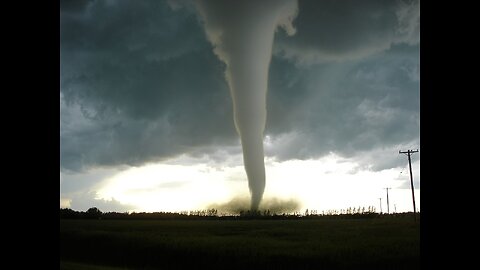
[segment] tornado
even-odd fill
[[[278,28],[282,28],[289,35],[296,33],[292,23],[298,12],[298,4],[296,0],[197,0],[196,7],[205,30],[206,35],[213,47],[214,52],[220,60],[226,64],[225,77],[229,87],[233,103],[234,123],[242,145],[244,166],[248,180],[248,185],[251,196],[251,211],[257,211],[262,199],[266,184],[263,140],[267,114],[266,103],[268,84],[268,75],[271,58],[274,35]]]

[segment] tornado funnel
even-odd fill
[[[229,86],[233,104],[235,127],[240,137],[243,153],[244,166],[248,179],[248,184],[251,196],[251,211],[257,211],[260,204],[266,185],[264,159],[263,137],[267,116],[266,103],[268,84],[268,74],[275,31],[280,26],[284,28],[288,34],[292,35],[296,31],[291,24],[298,11],[297,1],[293,0],[244,0],[240,1],[218,0],[198,0],[195,5],[203,21],[207,36],[214,48],[214,52],[226,65],[225,76]]]

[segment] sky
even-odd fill
[[[243,163],[242,145],[235,127],[232,100],[226,76],[226,65],[216,52],[195,1],[171,0],[167,1],[61,0],[60,8],[60,206],[82,211],[94,206],[104,212],[113,211],[126,212],[190,211],[214,207],[228,211],[238,206],[248,208],[249,187]],[[386,190],[388,186],[390,212],[413,211],[407,155],[398,151],[419,150],[411,156],[417,210],[420,210],[420,14],[419,1],[403,1],[365,0],[360,6],[357,1],[298,0],[297,13],[292,22],[294,31],[275,29],[268,72],[267,113],[263,139],[266,182],[261,208],[275,208],[286,211],[325,210],[372,206],[387,212]]]

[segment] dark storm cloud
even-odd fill
[[[355,159],[363,167],[379,170],[400,166],[395,154],[399,147],[410,144],[419,147],[419,1],[385,1],[381,0],[357,1],[315,1],[299,0],[299,14],[294,22],[297,33],[292,37],[285,37],[280,31],[275,42],[275,53],[270,69],[267,133],[271,135],[273,141],[266,151],[267,155],[275,157],[279,160],[316,158],[332,152]]]
[[[208,155],[215,160],[226,160],[225,156],[239,153],[239,140],[233,124],[232,103],[224,76],[225,66],[214,54],[196,14],[188,1],[61,1],[60,19],[61,55],[60,71],[61,170],[83,170],[91,166],[114,165],[140,165],[146,162],[187,154],[198,156]],[[286,38],[280,30],[274,43],[275,52],[270,65],[267,105],[267,121],[265,134],[271,136],[271,147],[266,146],[266,155],[280,160],[313,158],[320,157],[332,151],[347,157],[360,157],[387,149],[395,150],[391,158],[371,159],[358,159],[376,170],[401,165],[395,146],[419,143],[419,67],[418,2],[382,1],[366,1],[359,4],[355,1],[299,1],[299,14],[293,23],[297,31],[296,35]],[[219,151],[228,148],[235,151]]]
[[[85,166],[126,164],[139,165],[146,161],[191,151],[196,147],[206,144],[220,144],[231,143],[235,133],[232,121],[232,109],[227,86],[223,79],[223,66],[212,53],[194,14],[185,9],[171,10],[165,1],[109,1],[95,1],[81,8],[75,6],[74,14],[66,7],[61,10],[61,90],[62,96],[61,163],[63,169],[80,170]]]
[[[60,3],[60,9],[62,13],[71,13],[69,14],[83,12],[94,0],[61,0]]]
[[[400,1],[368,0],[359,2],[355,0],[346,0],[342,1],[330,0],[315,1],[307,0],[299,0],[299,16],[295,21],[296,33],[295,38],[291,39],[280,34],[276,44],[277,53],[303,64],[336,60],[342,60],[355,59],[387,49],[393,44],[398,43],[416,44],[419,40],[419,1]]]
[[[271,147],[266,149],[267,155],[283,160],[295,158],[305,159],[319,157],[332,151],[347,157],[351,157],[378,148],[386,148],[416,141],[418,149],[419,127],[419,83],[417,74],[419,62],[418,47],[399,45],[383,53],[362,60],[339,64],[322,64],[296,70],[293,64],[277,58],[272,65],[269,98],[269,122],[266,133],[272,135],[277,134]],[[386,166],[377,166],[381,168],[388,167],[384,160],[378,159]],[[394,163],[395,153],[392,153],[390,161]],[[288,83],[285,78],[290,78]]]

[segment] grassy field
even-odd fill
[[[408,217],[385,217],[383,218],[361,219],[237,220],[72,220],[60,220],[60,269],[104,269],[108,270],[121,269],[301,269],[420,269],[420,225]]]

